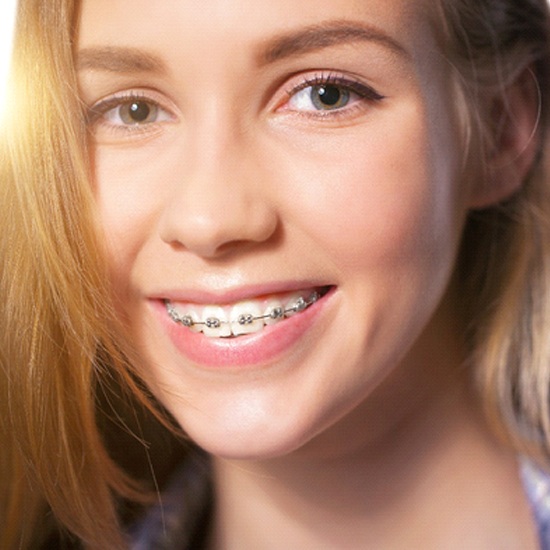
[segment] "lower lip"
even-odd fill
[[[279,358],[286,353],[291,353],[317,322],[329,299],[334,289],[325,296],[302,312],[286,319],[274,325],[266,326],[258,332],[234,338],[210,338],[173,322],[168,316],[164,303],[159,300],[153,301],[154,306],[161,318],[161,322],[167,331],[171,340],[178,351],[191,361],[201,366],[214,367],[247,367],[267,364]]]

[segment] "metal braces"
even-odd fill
[[[307,299],[299,297],[293,305],[286,309],[280,306],[274,308],[269,312],[260,316],[256,316],[246,313],[241,314],[235,321],[223,321],[216,317],[209,317],[203,321],[194,321],[190,315],[182,315],[178,314],[173,305],[167,301],[165,302],[168,314],[173,321],[189,328],[196,326],[202,326],[213,329],[219,328],[223,325],[235,322],[243,326],[251,324],[256,321],[268,319],[277,320],[281,319],[286,315],[301,312],[319,300],[320,296],[319,292],[313,291]]]

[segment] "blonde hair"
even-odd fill
[[[85,131],[73,65],[72,44],[77,13],[75,1],[49,0],[42,2],[20,2],[15,47],[12,93],[1,142],[0,231],[0,255],[2,259],[0,320],[1,388],[0,409],[2,449],[0,453],[0,515],[5,523],[0,531],[0,548],[37,545],[38,521],[46,501],[60,522],[92,548],[123,548],[113,494],[137,496],[130,482],[109,457],[97,427],[95,404],[99,379],[120,375],[130,386],[134,385],[121,359],[109,295],[105,287],[107,276],[94,228],[93,199],[89,182]],[[100,349],[110,356],[110,369],[96,360]]]
[[[446,15],[449,59],[459,70],[458,84],[469,108],[470,132],[475,135],[476,154],[482,169],[479,177],[484,178],[483,167],[495,145],[495,123],[484,99],[499,100],[506,110],[506,92],[519,77],[534,80],[538,92],[539,108],[538,128],[534,129],[532,138],[541,141],[538,156],[520,191],[511,198],[494,207],[470,213],[463,239],[461,255],[455,276],[461,289],[467,318],[471,360],[475,368],[485,410],[496,431],[519,450],[548,464],[550,459],[550,142],[548,133],[550,69],[549,22],[547,2],[538,0],[441,0],[442,8]],[[513,125],[513,112],[507,122]]]
[[[46,502],[59,522],[90,548],[124,548],[114,497],[139,498],[140,493],[109,456],[97,420],[97,389],[114,380],[152,408],[138,385],[123,346],[124,337],[113,313],[106,270],[95,230],[85,128],[74,69],[73,46],[79,6],[76,0],[20,0],[13,76],[11,112],[0,135],[0,297],[0,515],[5,523],[0,534],[0,548],[33,547],[43,535],[40,524]],[[469,337],[487,412],[497,429],[518,448],[542,457],[550,457],[550,418],[548,390],[550,375],[550,210],[548,139],[520,193],[502,205],[470,214],[456,276],[468,301],[465,305],[469,321]],[[486,137],[489,124],[483,112],[476,109],[481,95],[505,88],[521,70],[530,67],[540,85],[542,112],[540,136],[545,138],[549,60],[546,0],[440,0],[446,23],[445,52],[462,77],[458,85],[469,108],[472,133]]]

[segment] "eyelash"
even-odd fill
[[[120,93],[109,97],[96,103],[89,108],[86,113],[86,122],[89,127],[100,125],[115,133],[120,132],[137,134],[151,131],[152,128],[157,128],[158,121],[130,124],[114,124],[109,122],[106,117],[108,113],[136,103],[147,104],[159,112],[165,114],[165,121],[174,118],[171,112],[162,106],[160,102],[151,97],[149,93],[143,92],[130,91]]]
[[[385,98],[369,86],[341,75],[331,73],[316,75],[312,78],[305,78],[298,84],[289,88],[285,92],[285,101],[278,106],[277,110],[299,114],[301,116],[317,119],[334,120],[343,116],[353,116],[357,108],[364,108],[365,104],[380,101]],[[123,133],[127,135],[138,135],[157,129],[159,124],[174,119],[172,112],[162,106],[161,102],[151,97],[151,93],[130,91],[120,93],[100,101],[88,108],[86,115],[87,124],[89,127],[100,126],[114,133]],[[332,87],[345,94],[347,98],[351,101],[353,95],[357,96],[357,100],[348,107],[348,102],[342,107],[330,108],[326,110],[294,109],[288,106],[292,99],[296,99],[299,93],[310,88],[312,90],[323,87]],[[158,113],[161,119],[150,122],[140,122],[116,124],[109,121],[106,115],[112,111],[118,112],[118,117],[121,117],[120,109],[124,107],[131,107],[132,103],[148,105]]]
[[[304,90],[325,87],[333,87],[350,94],[355,94],[364,106],[364,101],[368,103],[381,101],[385,98],[371,87],[356,80],[352,80],[344,76],[330,73],[325,75],[316,75],[312,78],[306,78],[299,84],[286,90],[287,102],[296,97],[298,93]],[[331,118],[345,116],[351,116],[355,111],[354,105],[348,108],[347,104],[343,107],[338,107],[334,109],[322,110],[314,110],[306,112],[298,111],[304,116],[323,118]],[[286,108],[282,110],[293,110]]]

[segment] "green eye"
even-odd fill
[[[319,85],[311,87],[310,97],[313,104],[318,110],[327,110],[338,109],[344,107],[349,103],[350,97],[350,91],[335,85]]]
[[[336,115],[339,111],[343,113],[351,110],[354,105],[379,101],[384,98],[369,86],[355,80],[329,75],[325,76],[317,76],[311,80],[307,79],[287,92],[289,97],[288,102],[285,106],[285,110],[320,115],[332,113]]]

